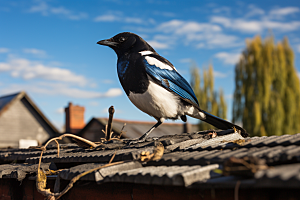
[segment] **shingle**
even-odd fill
[[[93,172],[87,175],[82,177],[81,180],[95,181],[98,182],[103,180],[103,178],[109,175],[126,170],[128,170],[142,167],[141,163],[133,161],[134,162],[129,162],[112,166],[100,169]],[[71,169],[66,169],[60,172],[59,175],[62,179],[69,180],[82,173],[95,168],[105,165],[104,163],[89,163],[80,165],[77,166],[69,168]]]
[[[139,149],[133,148],[128,149],[112,150],[83,150],[79,152],[71,152],[61,153],[59,158],[55,155],[51,155],[43,156],[42,161],[43,162],[67,163],[72,163],[76,162],[83,163],[89,162],[87,163],[96,162],[102,162],[106,163],[110,160],[114,153],[116,153],[114,160],[114,161],[129,160],[136,160],[140,158],[140,155],[142,151],[148,151],[152,153],[154,147],[148,147],[144,148],[137,148]],[[26,159],[26,162],[31,163],[38,163],[39,157],[32,157]]]
[[[280,163],[300,161],[300,146],[290,145],[292,146],[281,146],[267,147],[269,146],[260,147],[244,148],[244,147],[237,149],[227,149],[221,150],[217,149],[213,150],[191,151],[181,152],[179,151],[166,154],[162,157],[159,161],[149,162],[149,165],[154,165],[156,166],[161,165],[165,165],[169,166],[174,165],[205,165],[214,163],[221,164],[226,160],[233,156],[234,157],[240,158],[245,156],[258,157],[262,159],[265,159],[268,164],[275,164]]]
[[[2,152],[0,153],[0,157],[1,161],[0,162],[12,162],[16,160],[20,161],[24,161],[28,158],[32,157],[36,157],[40,155],[41,153],[41,151],[40,150],[28,149],[18,149],[18,151],[12,151]],[[57,154],[57,150],[48,150],[43,154],[45,155],[49,155],[53,154],[55,155]]]
[[[206,139],[202,138],[197,138],[199,139],[192,139],[181,142],[174,144],[171,145],[166,147],[166,149],[172,151],[176,149],[181,150],[196,144],[203,142]]]
[[[279,145],[283,146],[294,145],[300,145],[300,133],[293,135],[271,136],[267,137],[266,136],[262,137],[259,137],[251,138],[251,141],[244,147],[252,147],[257,146],[255,147],[266,146],[275,146]]]
[[[210,146],[215,147],[223,143],[227,143],[232,141],[241,140],[239,139],[244,139],[240,134],[236,133],[231,133],[233,134],[223,135],[225,136],[220,136],[207,140],[204,141],[198,144],[197,144],[185,149],[186,150],[191,151],[199,149],[199,150]]]
[[[34,174],[37,172],[38,166],[37,164],[31,165],[33,164],[2,164],[4,165],[0,165],[0,178],[14,178],[18,180],[19,181],[23,180],[26,176],[28,174]],[[56,167],[54,163],[41,163],[41,166],[42,170],[47,171],[51,169],[52,170],[56,170]]]
[[[57,159],[57,151],[55,146],[48,149],[43,156],[43,162],[66,163],[79,166],[72,167],[61,172],[60,177],[69,180],[80,173],[107,163],[116,151],[113,162],[124,160],[139,160],[141,151],[148,151],[152,153],[154,148],[155,140],[164,142],[165,149],[165,153],[160,160],[141,164],[138,162],[127,162],[123,164],[104,168],[82,178],[81,180],[95,181],[99,183],[108,182],[126,182],[142,184],[171,185],[188,186],[192,185],[196,187],[234,187],[237,179],[242,181],[241,187],[299,187],[300,177],[300,168],[300,164],[286,165],[288,163],[300,162],[300,134],[278,136],[264,137],[242,138],[238,133],[226,134],[230,132],[223,132],[214,138],[206,134],[210,131],[204,133],[200,133],[165,136],[158,138],[150,138],[148,142],[143,143],[129,147],[121,148],[126,143],[110,143],[104,144],[94,149],[86,149],[80,148],[74,145],[67,145],[61,149],[60,155]],[[212,177],[212,169],[221,168],[223,163],[232,156],[239,158],[246,156],[251,157],[257,157],[264,160],[269,165],[273,166],[265,171],[261,171],[255,174],[255,179],[244,179],[240,177],[220,177],[216,178]],[[41,151],[32,149],[22,150],[19,149],[0,151],[0,158],[10,160],[14,159],[25,160],[29,163],[37,163],[40,155]],[[25,177],[27,173],[16,171],[7,177]],[[234,143],[239,140],[246,141],[243,143]],[[6,169],[13,169],[9,167]]]
[[[300,163],[295,163],[297,164],[292,164],[277,166],[271,168],[267,170],[260,171],[255,174],[256,183],[258,187],[268,187],[295,188],[299,188],[300,186],[300,175],[299,177],[300,171]]]
[[[210,174],[211,170],[218,168],[218,165],[211,165],[203,167],[195,165],[197,166],[149,166],[130,170],[122,171],[104,178],[103,182],[128,182],[142,184],[152,184],[163,185],[184,186],[188,186],[196,182],[203,181],[210,178]]]

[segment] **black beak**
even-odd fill
[[[116,42],[111,41],[111,39],[106,39],[108,40],[102,40],[97,42],[97,44],[102,45],[108,46],[111,47],[117,46],[118,43]]]

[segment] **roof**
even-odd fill
[[[300,134],[264,137],[252,137],[244,138],[233,130],[224,131],[206,131],[163,136],[159,137],[150,137],[143,143],[126,146],[129,139],[120,140],[114,140],[104,143],[93,149],[84,149],[74,144],[61,144],[60,156],[58,158],[56,146],[50,146],[43,155],[42,162],[55,164],[59,168],[63,168],[58,175],[62,179],[69,180],[81,173],[100,165],[107,164],[115,153],[113,162],[122,161],[127,162],[117,165],[100,169],[82,178],[84,180],[100,184],[116,182],[167,186],[178,186],[192,188],[235,188],[237,181],[240,181],[240,188],[300,188]],[[24,174],[32,174],[32,170],[25,170],[24,165],[20,167],[14,167],[19,164],[3,165],[3,163],[9,163],[15,160],[26,163],[30,169],[38,164],[40,151],[35,149],[10,149],[0,152],[0,174],[5,171],[5,177],[24,179]],[[140,162],[141,152],[153,152],[159,141],[164,145],[164,154],[158,161]],[[15,174],[22,174],[21,178]]]
[[[132,121],[128,120],[114,119],[112,125],[112,129],[114,133],[116,133],[120,134],[121,131],[124,125],[125,124],[126,124],[123,130],[124,130],[122,136],[126,138],[136,138],[141,136],[151,128],[155,123],[156,122],[142,121]],[[184,124],[182,123],[164,123],[150,133],[152,137],[158,137],[164,135],[172,135],[179,134],[183,133],[183,128]],[[79,135],[83,135],[83,134],[90,126],[93,122],[96,122],[104,126],[108,123],[108,118],[92,118],[88,124],[77,134]],[[190,125],[191,131],[190,129],[191,132],[198,131],[198,125],[196,124],[192,124]]]
[[[8,110],[11,105],[16,101],[18,101],[22,99],[25,99],[29,104],[37,113],[41,118],[55,134],[59,132],[56,128],[47,118],[37,106],[26,93],[27,92],[22,91],[17,93],[5,96],[0,97],[0,116],[7,110]]]
[[[6,110],[9,106],[13,99],[14,99],[20,94],[18,93],[14,94],[13,94],[5,96],[0,97],[0,114]]]

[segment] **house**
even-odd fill
[[[26,93],[22,91],[18,93],[0,97],[0,148],[9,147],[19,147],[20,144],[29,142],[29,146],[34,145],[34,141],[39,143],[43,143],[52,137],[57,136],[58,131],[46,117]]]
[[[124,138],[137,138],[141,136],[151,128],[156,122],[137,121],[133,121],[117,119],[113,119],[112,128],[113,133],[112,138],[120,135],[122,129],[123,129],[121,137]],[[92,118],[82,130],[78,132],[78,135],[89,140],[94,141],[100,141],[100,138],[105,138],[105,135],[102,130],[106,130],[104,129],[108,122],[108,118]],[[194,125],[186,123],[185,124],[181,123],[164,123],[150,133],[152,137],[159,137],[165,135],[170,135],[180,134],[186,132],[191,132],[198,131],[198,125]]]

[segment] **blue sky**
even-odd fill
[[[170,60],[182,75],[189,81],[191,62],[195,62],[201,68],[211,63],[214,65],[215,88],[224,90],[229,109],[228,116],[231,120],[232,95],[234,90],[234,66],[238,59],[241,52],[245,47],[245,39],[253,37],[258,34],[264,37],[272,32],[277,42],[287,35],[296,56],[295,65],[300,72],[300,2],[296,0],[280,1],[276,0],[254,1],[159,1],[152,0],[140,1],[121,0],[83,1],[76,0],[64,1],[42,1],[38,0],[30,1],[16,1],[0,0],[0,96],[25,90],[48,118],[60,129],[64,123],[64,117],[63,108],[67,106],[69,101],[86,107],[85,119],[87,123],[92,117],[107,117],[107,110],[109,106],[114,105],[116,109],[115,118],[134,120],[155,120],[134,107],[128,99],[122,89],[117,77],[116,66],[117,57],[111,49],[95,44],[100,40],[109,38],[120,32],[128,31],[140,35],[154,47],[159,54]],[[190,122],[197,122],[190,118]]]

